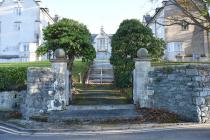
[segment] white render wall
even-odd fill
[[[161,39],[165,40],[165,26],[159,25],[162,24],[164,25],[165,23],[164,14],[164,12],[165,14],[164,9],[159,13],[158,14],[156,20],[155,18],[156,22],[154,21],[152,21],[149,25],[150,29],[151,28],[154,35],[155,36],[159,38],[163,38]],[[159,23],[161,24],[158,24]]]
[[[37,59],[35,52],[39,45],[43,44],[42,33],[42,29],[45,27],[49,24],[53,23],[53,20],[39,8],[42,6],[37,5],[37,3],[33,0],[23,0],[19,4],[15,2],[13,1],[15,0],[4,0],[2,4],[0,6],[0,20],[1,24],[0,43],[0,62],[10,62],[14,60],[15,62],[36,61]],[[16,7],[22,7],[21,14],[22,15],[18,15],[15,11]],[[15,30],[15,25],[16,21],[20,23],[20,30]],[[10,59],[1,60],[6,57],[5,56],[12,58]],[[38,37],[39,39],[36,38]]]
[[[103,30],[103,29],[102,27],[100,34],[98,34],[95,38],[93,42],[93,45],[96,51],[96,59],[109,59],[111,56],[111,40],[109,36],[109,35],[106,34]]]

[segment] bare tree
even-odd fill
[[[208,9],[210,5],[210,0],[168,0],[168,2],[164,5],[166,6],[164,7],[173,5],[179,8],[181,12],[179,14],[175,14],[171,16],[166,17],[166,20],[167,22],[163,24],[157,22],[157,24],[159,24],[165,26],[170,26],[175,24],[184,25],[182,24],[191,25],[196,25],[203,29],[207,31],[210,31],[210,18]],[[156,2],[159,0],[152,0],[150,1]]]

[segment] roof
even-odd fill
[[[147,25],[149,23],[152,18],[148,13],[147,15],[143,15],[145,16],[143,17]]]
[[[95,38],[100,34],[91,34],[91,41],[94,42]],[[107,35],[111,40],[113,36],[113,34],[107,34]]]
[[[91,34],[91,41],[93,42],[97,35],[98,34]]]
[[[146,22],[146,26],[148,26],[157,16],[164,9],[164,7],[157,8],[155,14],[153,16],[148,17],[144,16],[144,18]],[[146,17],[146,18],[145,17]],[[147,18],[147,19],[146,19]]]
[[[162,12],[162,11],[167,4],[168,4],[169,0],[163,0],[162,2],[163,6],[162,7],[156,8],[155,14],[153,16],[147,15],[144,16],[143,18],[144,18],[146,22],[146,26],[147,26],[157,17],[160,12]]]
[[[49,12],[49,9],[43,4],[42,0],[34,0],[34,1],[37,5],[38,7],[39,5],[40,10],[44,13],[51,19],[53,20],[51,21],[54,21],[55,23],[55,21],[54,17],[51,16]]]

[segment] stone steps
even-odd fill
[[[94,122],[98,122],[115,121],[130,120],[134,120],[138,118],[142,117],[142,114],[138,113],[135,109],[134,105],[127,104],[129,105],[121,105],[109,106],[111,105],[103,106],[70,106],[67,110],[59,112],[60,111],[53,111],[49,116],[49,121],[54,122],[58,121],[69,122],[90,122],[90,123]]]
[[[113,83],[114,79],[113,72],[113,68],[109,61],[110,60],[104,61],[98,61],[96,60],[90,68],[90,72],[88,78],[88,84],[99,84],[103,83],[107,84],[108,83]]]
[[[122,94],[118,91],[114,92],[115,91],[110,92],[105,90],[95,90],[93,91],[83,91],[78,94],[74,94],[72,104],[77,105],[120,105],[130,103],[130,100],[126,97],[127,96]]]
[[[128,103],[130,103],[130,101],[128,101],[128,99],[121,97],[122,98],[117,97],[113,98],[107,97],[91,97],[93,98],[89,97],[77,97],[79,98],[74,98],[72,102],[73,105],[120,105]]]
[[[97,79],[101,78],[101,74],[93,74],[88,78],[90,79],[94,79],[97,78],[95,79],[99,78]],[[113,79],[113,75],[107,74],[103,74],[102,77],[103,75],[103,79]]]
[[[81,111],[84,110],[113,110],[122,109],[126,110],[127,109],[131,109],[135,110],[135,106],[132,104],[126,104],[122,105],[84,105],[86,106],[82,105],[70,105],[68,108],[68,110],[72,110],[70,111],[77,110],[75,111],[79,110]]]
[[[114,80],[112,79],[103,79],[102,83],[101,80],[102,79],[95,79],[93,80],[89,80],[89,84],[101,84],[105,83],[108,84],[113,83]]]

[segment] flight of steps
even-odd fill
[[[95,60],[90,68],[90,71],[87,81],[88,84],[109,84],[113,83],[114,79],[113,73],[113,69],[112,65],[111,65],[109,60]]]
[[[85,91],[81,91],[77,94],[74,94],[72,104],[75,105],[118,105],[131,103],[130,99],[121,93],[117,90],[83,90]]]
[[[129,121],[136,120],[140,118],[142,118],[142,114],[136,111],[135,106],[131,104],[126,104],[122,105],[92,105],[86,106],[88,105],[82,106],[78,106],[74,105],[70,106],[69,107],[67,110],[63,111],[53,111],[49,116],[49,121],[52,122],[57,122],[57,121],[61,122],[65,122],[73,124],[76,123],[91,123],[89,124],[96,123],[110,122],[119,121]]]

